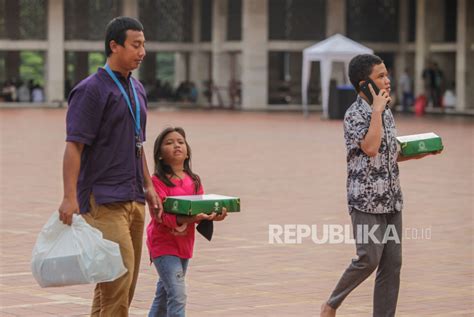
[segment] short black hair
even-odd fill
[[[352,84],[358,93],[360,92],[359,82],[363,81],[368,79],[373,69],[373,65],[378,65],[383,63],[383,60],[379,56],[371,54],[362,54],[356,56],[350,61],[349,66],[349,78]]]
[[[113,19],[108,23],[106,28],[105,45],[105,52],[107,57],[111,56],[112,51],[110,47],[110,43],[113,39],[119,45],[123,46],[126,39],[126,34],[127,30],[142,31],[144,30],[143,25],[136,19],[129,17],[120,16],[122,17],[117,17]]]

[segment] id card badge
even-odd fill
[[[136,154],[137,158],[140,158],[142,156],[143,148],[143,144],[138,136],[137,135],[135,140],[136,142],[136,148],[135,146]]]

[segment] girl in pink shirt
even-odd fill
[[[221,221],[227,216],[225,208],[221,214],[217,215],[213,213],[208,215],[203,213],[193,216],[176,215],[165,212],[159,215],[151,214],[151,220],[147,228],[147,245],[153,262],[159,275],[155,296],[148,317],[154,317],[184,317],[186,301],[185,282],[185,276],[188,263],[193,254],[195,234],[195,224],[197,223],[207,231],[209,241],[212,234],[212,221]],[[162,201],[168,196],[197,195],[204,193],[200,178],[191,169],[191,150],[186,140],[185,131],[181,128],[170,128],[163,130],[157,138],[154,145],[154,156],[155,168],[152,180],[156,191]]]

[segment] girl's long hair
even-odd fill
[[[172,132],[176,132],[180,134],[184,139],[187,150],[187,157],[184,162],[184,172],[188,174],[192,178],[194,185],[194,191],[196,195],[201,186],[201,182],[200,177],[196,174],[192,172],[191,165],[191,149],[187,141],[184,129],[180,127],[168,127],[163,130],[158,136],[155,141],[154,146],[154,164],[155,162],[154,174],[165,184],[170,187],[174,187],[176,186],[170,179],[173,175],[177,176],[169,165],[166,164],[160,157],[162,156],[161,151],[161,146],[165,138],[168,134]]]

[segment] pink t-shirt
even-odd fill
[[[173,255],[185,259],[192,258],[195,238],[195,223],[193,223],[178,227],[177,222],[177,215],[166,213],[166,209],[162,217],[162,223],[157,222],[155,216],[151,213],[151,220],[147,227],[147,244],[151,258],[153,259],[163,255]],[[153,174],[152,180],[155,190],[162,201],[169,196],[181,196],[188,195],[203,194],[203,190],[202,185],[196,194],[192,178],[187,173],[183,180],[175,179],[170,180],[177,186],[173,187],[169,187]]]

